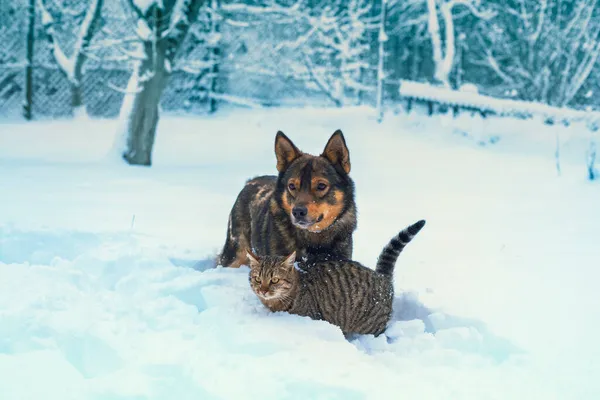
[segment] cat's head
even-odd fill
[[[294,264],[296,255],[295,251],[290,255],[286,257],[276,256],[264,256],[260,258],[247,249],[247,255],[251,270],[249,276],[250,285],[255,294],[262,299],[267,300],[285,299],[295,287],[298,277]]]

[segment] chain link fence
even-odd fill
[[[295,15],[285,15],[270,19],[241,10],[238,14],[221,10],[219,1],[208,1],[186,39],[161,100],[161,107],[164,111],[200,114],[215,111],[215,104],[232,103],[247,105],[295,105],[328,101],[321,88],[315,86],[303,65],[298,49],[281,45],[286,39],[293,43],[298,38],[302,28],[289,29]],[[127,16],[124,0],[104,0],[100,29],[93,38],[89,47],[82,80],[83,99],[88,115],[93,117],[110,118],[117,116],[132,69],[132,57],[123,50],[122,43],[137,40],[133,21]],[[28,0],[1,1],[0,6],[0,92],[0,118],[22,118],[23,113],[28,19]],[[70,117],[73,113],[69,81],[57,64],[43,26],[43,16],[36,2],[33,66],[33,101],[32,114],[34,119]],[[55,20],[55,39],[68,57],[72,51],[89,2],[44,0],[44,4]],[[214,68],[214,61],[215,48],[218,48],[218,66]]]
[[[126,37],[134,41],[134,33],[124,13],[120,0],[106,0],[102,14],[102,28],[93,38],[84,68],[82,85],[84,103],[88,114],[94,117],[117,117],[132,68],[131,60],[119,51],[114,44]],[[17,118],[21,116],[25,97],[26,44],[28,16],[27,1],[19,0],[13,4],[0,3],[0,42],[4,44],[0,51],[0,117]],[[36,6],[33,64],[33,117],[37,119],[67,117],[73,114],[69,80],[57,65],[42,25],[42,16]],[[166,110],[206,111],[207,98],[200,89],[205,82],[198,82],[201,71],[187,72],[181,69],[175,69],[160,105]],[[56,18],[56,40],[68,56],[72,51],[78,32],[80,22],[87,5],[76,2],[69,7],[64,2],[65,10],[70,10],[70,14],[53,13]],[[55,3],[49,2],[48,8],[52,13],[52,7]]]
[[[24,98],[25,62],[25,52],[26,48],[25,43],[27,31],[27,12],[19,11],[3,0],[0,4],[0,43],[3,43],[0,47],[0,116],[4,116],[13,114],[20,115],[22,104]]]

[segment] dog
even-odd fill
[[[216,257],[220,266],[237,268],[247,264],[246,250],[251,249],[258,255],[286,255],[296,250],[298,260],[307,262],[352,258],[353,244],[352,236],[357,226],[357,217],[353,181],[349,175],[351,165],[348,149],[342,132],[338,130],[332,134],[321,155],[316,156],[300,151],[282,131],[277,132],[275,140],[275,151],[278,175],[261,176],[248,180],[238,195],[229,216],[226,240],[222,252]]]

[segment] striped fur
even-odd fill
[[[385,273],[370,269],[355,261],[346,260],[320,261],[309,265],[303,264],[303,271],[297,268],[295,262],[296,252],[287,257],[275,256],[259,257],[249,251],[247,254],[251,270],[249,277],[250,286],[263,304],[273,312],[283,311],[317,320],[324,320],[340,327],[344,334],[372,334],[377,336],[384,332],[391,317],[394,292],[392,276],[393,264],[403,248],[424,225],[425,221],[420,221],[404,230],[387,245],[378,264]]]
[[[425,220],[421,220],[416,223],[404,229],[387,244],[379,255],[376,267],[376,271],[385,275],[392,275],[398,257],[404,248],[425,225]]]

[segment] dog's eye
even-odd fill
[[[271,282],[275,284],[279,282],[279,278],[275,277],[274,276],[271,280]]]
[[[289,182],[288,187],[290,191],[294,191],[296,188],[295,184],[294,183],[290,183]]]
[[[321,182],[322,183],[318,183],[317,188],[317,190],[322,191],[324,191],[327,187],[327,185],[326,184]]]

